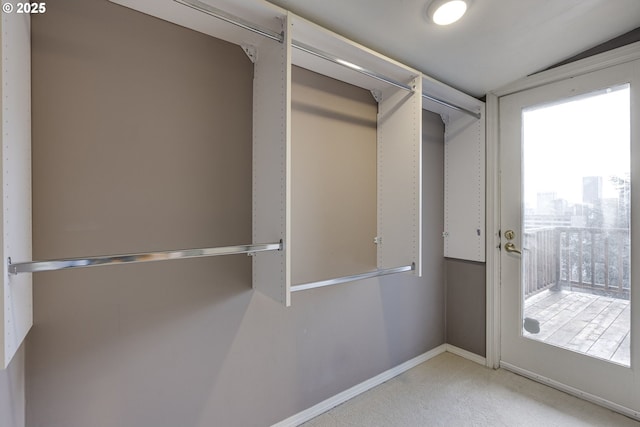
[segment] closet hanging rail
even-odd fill
[[[260,27],[247,21],[204,3],[197,0],[174,0],[175,2],[217,18],[231,24],[261,35],[275,41],[283,43],[283,35]],[[348,61],[339,58],[300,42],[293,40],[292,47],[345,67],[378,80],[407,91],[413,92],[413,88],[407,85],[394,80],[383,75],[359,66]]]
[[[56,260],[12,263],[10,257],[8,260],[8,269],[10,274],[29,273],[67,269],[100,266],[115,265],[193,258],[237,254],[252,254],[258,252],[282,250],[283,244],[278,243],[229,246],[223,247],[192,249],[128,254],[105,256],[101,256],[82,258],[75,258]]]
[[[353,281],[366,279],[415,270],[415,264],[406,266],[384,269],[364,273],[332,279],[291,286],[290,291],[293,292],[335,285]]]
[[[175,2],[219,19],[223,21],[258,34],[270,39],[281,43],[283,42],[283,38],[282,34],[266,29],[260,27],[254,24],[216,8],[197,0],[174,0]]]
[[[471,116],[477,119],[481,119],[481,114],[447,102],[438,98],[425,94],[427,93],[422,93],[422,97],[426,99],[447,107]]]
[[[292,40],[292,47],[302,51],[353,70],[396,87],[410,92],[414,91],[412,87],[387,77],[375,72],[359,66],[348,61],[339,58],[332,55],[295,40]]]
[[[283,35],[270,30],[262,28],[254,24],[197,0],[173,0],[175,2],[219,19],[223,21],[258,34],[281,43],[283,42]],[[351,69],[355,71],[391,85],[410,92],[414,91],[412,87],[385,76],[332,55],[295,40],[292,40],[292,47],[329,61]],[[474,112],[459,106],[431,96],[423,92],[422,97],[447,107],[471,116],[477,119],[481,117],[480,113]]]

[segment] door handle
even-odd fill
[[[521,251],[517,249],[513,243],[511,242],[506,242],[504,246],[505,250],[509,253],[514,253],[521,254]]]

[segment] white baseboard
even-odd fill
[[[427,352],[382,373],[311,407],[288,418],[271,426],[273,427],[295,427],[365,392],[397,376],[414,367],[447,351],[447,345],[443,344]]]
[[[486,358],[473,353],[450,344],[445,344],[446,348],[446,351],[459,356],[484,366],[487,366],[487,362]]]
[[[295,427],[318,416],[343,403],[395,377],[416,366],[445,352],[450,352],[486,367],[486,358],[449,344],[443,344],[434,349],[359,384],[284,420],[273,425],[272,427]],[[500,362],[500,367],[515,373],[595,404],[605,407],[634,419],[640,420],[640,413],[602,398],[533,373],[505,362]]]
[[[640,412],[635,411],[605,399],[580,390],[531,372],[527,370],[517,367],[506,362],[500,361],[500,367],[535,381],[546,385],[569,394],[619,413],[634,419],[640,420]]]

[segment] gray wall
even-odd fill
[[[446,304],[446,339],[447,343],[481,356],[486,357],[486,264],[462,260],[447,258],[445,262]]]
[[[241,256],[43,273],[34,276],[34,325],[26,344],[27,426],[155,426],[262,426],[277,422],[426,351],[444,343],[444,275],[442,253],[442,124],[437,116],[425,113],[424,278],[401,275],[294,294],[292,308],[285,308],[251,289],[251,259]],[[251,109],[252,65],[240,48],[100,0],[60,0],[48,5],[47,14],[33,18],[33,198],[34,258],[47,258],[244,243],[251,240]],[[339,89],[337,105],[362,100],[364,95]],[[323,86],[330,87],[337,83],[324,78]],[[328,116],[342,114],[339,107]]]
[[[292,88],[292,219],[291,234],[292,282],[299,283],[328,279],[370,271],[376,269],[376,247],[374,243],[377,227],[376,151],[377,105],[370,92],[294,66]]]
[[[6,370],[0,370],[0,427],[21,427],[25,425],[25,370],[24,366],[25,360],[24,344],[18,351],[10,364]]]

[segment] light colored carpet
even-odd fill
[[[487,426],[559,427],[572,426],[630,426],[639,427],[640,423],[624,416],[504,370],[492,370],[450,353],[444,353],[357,397],[304,424],[304,427],[366,427]]]

